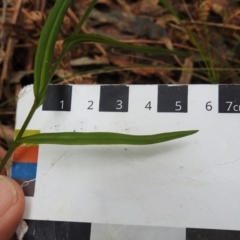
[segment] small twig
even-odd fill
[[[2,111],[1,110],[0,115],[14,115],[17,113],[14,111]]]
[[[41,0],[41,4],[39,10],[39,11],[44,12],[46,5],[46,0]]]
[[[14,12],[16,10],[14,9],[16,8],[10,7],[6,9],[8,13],[9,12]],[[3,10],[3,8],[1,8],[0,11],[1,13]]]
[[[31,48],[37,45],[35,42],[35,44],[31,43],[23,43],[21,44],[17,44],[16,43],[15,48]]]
[[[3,23],[1,24],[4,24],[6,19],[6,14],[7,4],[7,0],[3,0],[2,16],[1,22]],[[0,30],[0,48],[3,52],[4,48],[4,40],[3,42],[4,38],[3,40],[4,35],[4,31],[3,28],[1,32]]]
[[[29,48],[28,51],[28,56],[27,58],[25,70],[29,71],[33,69],[33,61],[35,54],[35,49],[31,48]]]
[[[131,13],[131,9],[127,3],[126,4],[125,0],[117,0],[118,4],[123,8],[125,12],[130,13]]]
[[[195,21],[181,21],[185,24],[191,24],[204,25],[217,27],[222,28],[226,28],[236,30],[240,30],[240,27],[235,25],[230,24],[218,23],[209,22]]]

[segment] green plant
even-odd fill
[[[78,44],[86,42],[95,42],[107,44],[127,50],[136,52],[152,54],[163,54],[168,55],[179,54],[179,53],[160,48],[136,46],[119,42],[109,38],[93,34],[80,34],[78,33],[84,22],[93,8],[97,1],[98,0],[93,0],[71,36],[65,39],[62,52],[56,62],[52,64],[54,46],[57,40],[57,36],[64,16],[72,1],[70,0],[57,0],[52,10],[49,15],[40,37],[36,54],[34,66],[34,96],[35,98],[31,109],[23,125],[15,139],[10,145],[7,153],[1,163],[0,168],[0,172],[2,171],[6,163],[13,152],[19,145],[24,144],[69,144],[73,145],[98,144],[133,144],[137,145],[158,143],[175,139],[190,135],[196,133],[196,130],[165,133],[150,135],[131,135],[114,133],[102,132],[79,133],[75,132],[51,133],[46,133],[38,134],[27,137],[22,137],[36,109],[41,106],[45,99],[46,91],[49,84],[55,71],[61,62],[65,54],[69,51],[75,48]]]

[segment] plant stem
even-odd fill
[[[18,145],[12,144],[11,144],[7,152],[2,161],[0,165],[0,173],[1,173],[8,160],[17,146]]]
[[[32,117],[38,106],[38,104],[36,102],[35,100],[32,106],[30,111],[29,111],[28,115],[23,124],[18,134],[15,139],[15,140],[19,140],[19,138],[21,138],[29,123]]]
[[[15,140],[19,140],[22,136],[28,125],[32,117],[38,106],[38,104],[35,100],[30,111],[27,117],[24,122],[22,127],[19,132]],[[13,151],[20,145],[13,142],[12,142],[9,148],[0,165],[0,173],[1,173],[3,169],[13,152]]]

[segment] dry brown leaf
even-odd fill
[[[183,69],[179,80],[178,83],[183,84],[190,84],[192,76],[193,70],[193,62],[191,57],[189,57],[185,59],[182,67]]]
[[[164,11],[162,7],[158,5],[159,1],[160,0],[142,0],[140,1],[135,2],[137,3],[132,4],[132,6],[131,8],[133,13],[138,14],[144,15],[148,15],[152,16],[158,14],[158,15],[162,12]]]
[[[5,168],[2,173],[8,175],[8,176],[10,175],[10,171],[12,159],[11,157],[10,159],[5,166]],[[0,147],[0,163],[1,161],[5,155],[6,154],[6,150],[1,146]]]
[[[144,76],[155,75],[153,74],[162,75],[169,75],[169,71],[163,69],[155,68],[151,68],[145,67],[147,68],[142,67],[136,68],[135,67],[128,70],[131,71],[137,74]],[[118,56],[109,56],[109,61],[116,65],[120,67],[127,67],[133,65],[134,65],[134,63],[127,60],[128,59],[121,58]]]
[[[13,72],[11,75],[11,79],[10,77],[9,81],[11,84],[15,84],[20,83],[21,79],[25,76],[33,73],[33,70],[27,70],[29,71],[22,70],[24,71]]]
[[[6,151],[1,145],[0,147],[0,160],[2,160],[6,153]]]
[[[223,7],[229,7],[227,6],[231,5],[232,0],[207,0],[213,4],[216,4]]]
[[[1,125],[0,128],[0,138],[4,139],[8,141],[12,141],[14,137],[14,132],[13,128],[9,127],[10,126]]]
[[[2,63],[5,56],[5,52],[1,49],[0,50],[0,65]]]
[[[226,17],[225,23],[228,24],[239,26],[240,22],[240,9],[238,8],[239,9],[235,9],[227,19]]]
[[[158,18],[156,22],[156,24],[164,28],[166,28],[166,27],[168,23],[169,22],[173,22],[177,25],[180,25],[180,23],[178,19],[174,16],[171,14],[166,14],[163,16]]]
[[[95,59],[88,57],[80,57],[82,58],[77,58],[73,59],[70,61],[70,65],[75,67],[78,66],[95,65],[100,65],[109,64],[109,62],[107,58],[105,57],[96,57],[96,59]]]
[[[204,0],[203,2],[202,0],[199,6],[199,19],[203,21],[206,21],[210,12],[211,11],[212,11],[216,14],[221,16],[224,18],[229,14],[230,8],[232,4],[232,1],[226,0]]]
[[[170,38],[165,38],[164,41],[165,45],[168,50],[174,51],[174,48],[172,42]],[[173,56],[177,63],[181,66],[182,64],[180,60],[177,55],[173,55]]]

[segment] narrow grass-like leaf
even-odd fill
[[[50,73],[50,77],[52,77],[58,66],[67,52],[72,50],[81,43],[94,42],[106,44],[111,46],[120,48],[124,50],[140,53],[151,54],[157,54],[165,56],[173,55],[188,56],[189,54],[185,52],[179,51],[173,51],[166,49],[158,47],[140,46],[129,44],[124,43],[107,37],[95,34],[75,34],[65,39],[62,52],[52,68]]]
[[[80,21],[76,27],[72,35],[78,34],[81,28],[91,12],[98,0],[92,0],[92,1],[89,5],[87,9],[82,17]],[[51,79],[55,72],[57,68],[61,62],[65,55],[69,50],[68,49],[66,46],[63,46],[63,49],[58,58],[52,67],[50,71],[49,78]]]
[[[80,30],[86,20],[94,7],[98,0],[92,0],[92,1],[89,5],[87,9],[81,19],[79,23],[75,29],[73,33],[74,34],[80,33],[79,32]]]
[[[209,70],[207,73],[209,78],[212,79],[213,73],[213,69],[211,65],[210,63],[209,65],[209,60],[207,55],[206,55],[204,50],[201,44],[198,40],[194,33],[187,28],[186,25],[183,24],[181,19],[176,11],[172,8],[170,2],[166,0],[159,0],[159,2],[163,4],[166,9],[168,9],[169,12],[178,20],[181,25],[185,30],[189,36],[190,38],[197,48],[205,64]]]
[[[98,69],[94,69],[85,71],[81,71],[80,73],[73,74],[62,77],[57,78],[51,81],[52,84],[60,83],[66,83],[71,82],[73,77],[79,76],[90,75],[88,74],[95,75],[110,72],[127,71],[135,69],[159,69],[169,71],[182,71],[180,72],[192,70],[188,68],[177,67],[173,66],[158,65],[154,66],[150,65],[128,65],[130,66],[122,67],[105,67]],[[200,74],[193,72],[193,75],[206,82],[210,82],[209,78],[205,77]],[[202,72],[206,72],[207,68],[195,68],[196,71]],[[221,71],[225,71],[229,69],[221,68],[216,68],[216,70]],[[240,68],[235,68],[234,70],[240,72]]]
[[[106,132],[71,132],[49,133],[44,133],[33,135],[27,137],[23,137],[15,142],[18,144],[50,144],[73,145],[107,145],[111,144],[114,145],[118,144],[135,145],[143,145],[154,144],[172,140],[183,137],[188,136],[197,132],[197,130],[191,130],[187,131],[183,131],[162,133],[158,134],[150,135],[133,135],[116,133]]]
[[[173,51],[159,47],[141,46],[134,45],[125,43],[103,36],[95,34],[75,34],[65,39],[64,43],[64,47],[67,51],[71,51],[72,50],[78,45],[82,43],[90,42],[94,42],[106,44],[111,46],[120,48],[124,50],[136,52],[141,53],[151,54],[168,55],[166,56],[173,55],[183,55],[187,57],[188,53],[179,51]]]
[[[48,85],[50,80],[48,76],[50,72],[50,68],[52,63],[52,58],[55,44],[61,24],[66,12],[72,1],[70,0],[57,0],[50,13],[45,24],[40,37],[36,54],[35,58],[34,75],[34,93],[36,101],[39,103],[41,102],[44,92]]]
[[[0,104],[0,108],[1,108],[9,103],[17,100],[17,97],[13,97],[11,98],[10,98],[2,103]]]

